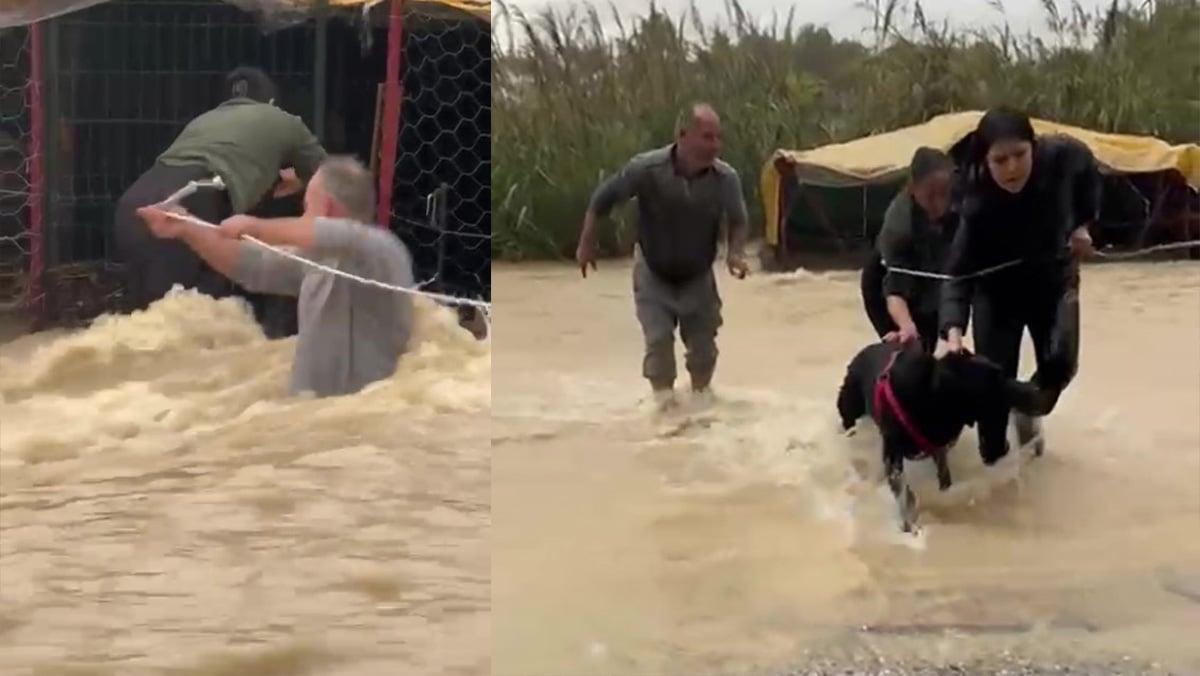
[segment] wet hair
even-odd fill
[[[913,183],[919,182],[933,173],[940,171],[951,171],[954,167],[952,159],[945,153],[940,150],[929,147],[920,147],[915,151],[910,164],[910,178]]]
[[[376,196],[373,174],[360,162],[352,156],[335,155],[327,158],[321,165],[319,170],[326,192],[353,218],[363,223],[371,223],[375,218]]]
[[[995,143],[1006,140],[1013,140],[1035,142],[1036,136],[1030,118],[1024,113],[1009,107],[1002,106],[990,109],[980,119],[974,132],[967,164],[977,177],[986,170],[987,153]]]
[[[225,79],[226,94],[230,98],[248,98],[263,103],[268,103],[277,98],[277,90],[275,84],[265,72],[258,68],[247,66],[240,66],[229,73]]]

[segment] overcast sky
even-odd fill
[[[951,25],[962,27],[980,27],[1008,23],[1021,32],[1028,30],[1043,34],[1046,29],[1045,13],[1042,7],[1042,0],[999,0],[1004,9],[1003,16],[985,0],[923,0],[922,5],[928,18],[933,21],[950,20]],[[796,6],[796,22],[827,26],[836,37],[862,37],[868,35],[873,15],[853,0],[843,0],[786,2],[782,0],[739,0],[746,11],[768,23],[773,12],[785,18],[792,5]],[[568,9],[576,0],[504,0],[507,4],[528,13],[549,5]],[[696,7],[705,17],[720,18],[725,16],[725,0],[694,0]],[[645,14],[650,0],[610,0],[625,15]],[[657,4],[675,16],[693,0],[658,0]],[[1079,0],[1080,5],[1090,11],[1110,5],[1110,0]],[[1057,0],[1061,13],[1069,14],[1069,0]],[[608,7],[608,0],[595,3],[602,10]]]

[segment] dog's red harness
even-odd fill
[[[908,416],[899,402],[891,385],[890,372],[899,354],[898,350],[892,354],[886,367],[877,379],[874,389],[873,400],[873,410],[878,424],[882,417],[885,407],[890,409],[892,414],[905,432],[915,443],[922,456],[926,456],[937,450],[940,446],[933,444],[924,436]]]

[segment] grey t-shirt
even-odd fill
[[[617,173],[602,183],[593,194],[590,210],[598,216],[606,216],[617,205],[635,197],[638,202],[638,242],[649,269],[658,277],[670,283],[681,284],[709,271],[716,257],[721,218],[726,217],[730,228],[745,226],[748,217],[739,176],[733,168],[720,160],[696,176],[686,177],[677,172],[674,160],[675,148],[674,144],[636,155]]]
[[[291,378],[292,393],[310,391],[321,397],[355,393],[371,383],[394,375],[400,356],[408,349],[413,321],[412,295],[368,285],[334,275],[244,242],[232,277],[250,292],[298,296],[299,331]],[[316,219],[316,246],[299,255],[341,271],[395,286],[411,288],[414,284],[411,256],[406,246],[387,229],[346,220]]]

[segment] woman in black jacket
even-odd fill
[[[951,246],[944,271],[953,278],[943,284],[940,321],[946,351],[962,351],[963,332],[974,309],[973,334],[976,352],[1000,365],[1008,377],[1017,377],[1022,334],[1028,328],[1035,351],[1037,369],[1032,382],[1038,386],[1040,401],[1031,407],[1043,416],[1050,413],[1077,371],[1079,343],[1079,258],[1093,251],[1087,227],[1099,218],[1100,178],[1095,158],[1086,145],[1065,136],[1036,137],[1028,116],[1005,107],[985,113],[970,141],[964,174],[962,219]],[[1018,416],[1014,420],[1021,445],[1037,440],[1036,453],[1042,453],[1039,419]],[[993,463],[1008,452],[1005,448],[980,448],[986,462]],[[1014,261],[999,271],[977,274]],[[980,439],[990,437],[980,429]]]

